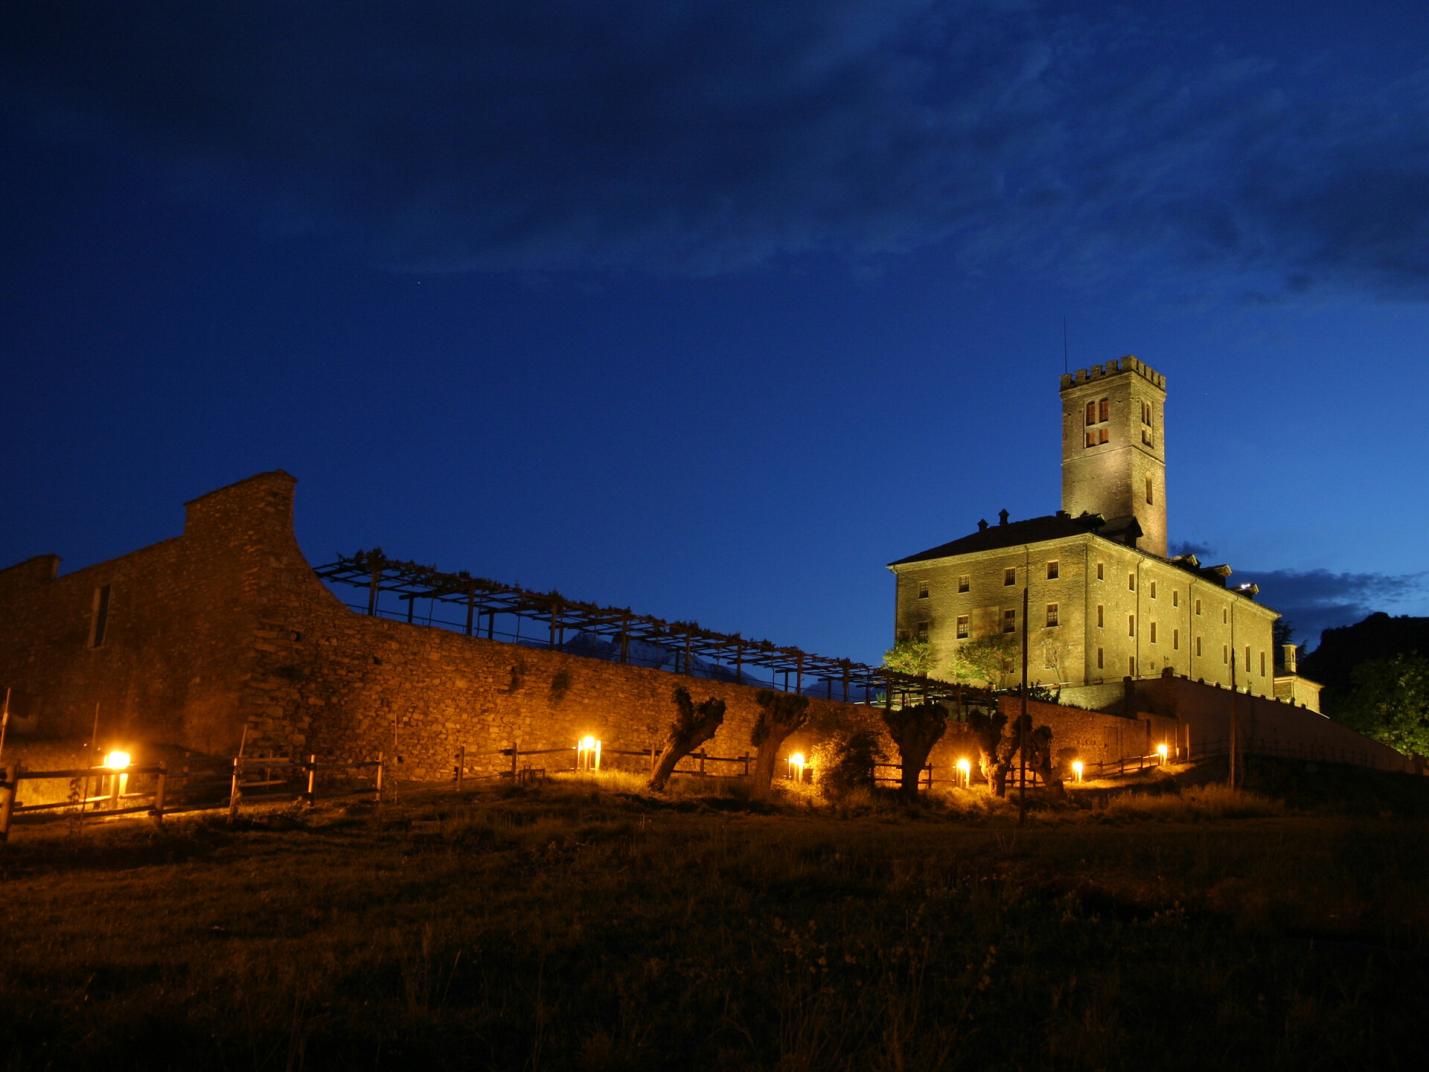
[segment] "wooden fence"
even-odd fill
[[[385,763],[381,754],[374,760],[350,762],[322,761],[311,754],[301,760],[278,757],[235,756],[231,759],[189,759],[180,767],[171,769],[167,764],[113,769],[104,766],[43,771],[27,770],[17,763],[6,767],[0,779],[0,844],[7,840],[14,819],[42,812],[65,812],[81,819],[147,813],[160,825],[166,814],[227,808],[229,823],[235,821],[243,797],[272,800],[292,794],[309,804],[316,803],[319,772],[372,770],[372,782],[369,788],[324,793],[325,797],[371,792],[376,803],[382,800]],[[64,779],[73,783],[70,798],[58,802],[25,804],[19,795],[22,784]],[[152,779],[151,789],[129,791],[130,780]]]

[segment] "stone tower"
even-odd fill
[[[1062,426],[1062,509],[1074,517],[1084,513],[1099,514],[1111,525],[1122,525],[1134,517],[1143,533],[1136,546],[1164,558],[1167,552],[1164,428],[1165,377],[1135,357],[1127,356],[1061,376]]]

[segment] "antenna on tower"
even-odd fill
[[[1064,374],[1069,373],[1068,360],[1068,344],[1067,319],[1064,314],[1063,321],[1064,349]]]

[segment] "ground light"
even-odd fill
[[[1084,763],[1080,760],[1073,760],[1071,767],[1076,783],[1082,783],[1084,774]]]
[[[576,771],[594,772],[600,770],[601,756],[601,741],[593,736],[585,736],[578,742]]]
[[[803,783],[806,764],[806,756],[800,751],[789,754],[788,761],[789,778],[798,783]]]
[[[121,750],[112,750],[104,756],[103,767],[113,773],[109,775],[110,781],[109,794],[112,807],[117,805],[127,788],[128,770],[132,758],[129,752]]]
[[[1164,765],[1168,761],[1169,746],[1164,742],[1157,745],[1156,751],[1159,757],[1159,762]]]
[[[965,757],[961,757],[956,761],[956,766],[959,776],[959,782],[962,787],[966,788],[970,788],[970,776],[971,768],[970,761]]]

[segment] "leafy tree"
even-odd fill
[[[905,638],[897,641],[893,647],[884,652],[883,666],[897,672],[918,675],[926,675],[932,668],[932,652],[929,642],[922,638]]]
[[[875,764],[883,760],[885,756],[879,746],[877,734],[866,730],[858,730],[841,739],[835,747],[832,762],[820,780],[824,794],[831,799],[837,800],[858,789],[872,790],[875,785]]]
[[[938,703],[925,703],[894,710],[885,710],[882,717],[899,749],[901,768],[901,793],[905,798],[916,799],[919,776],[933,747],[945,733],[948,719],[948,710]]]
[[[769,689],[761,689],[755,696],[761,709],[751,735],[751,742],[757,749],[751,784],[751,792],[757,799],[768,795],[779,749],[788,736],[803,726],[808,720],[808,698],[795,693],[779,692]]]
[[[696,706],[686,688],[680,686],[675,688],[673,695],[677,710],[676,716],[671,722],[662,751],[658,758],[648,786],[655,791],[663,790],[679,761],[696,748],[714,736],[723,721],[726,705],[723,699],[710,697]]]
[[[1429,755],[1429,658],[1416,653],[1401,653],[1387,659],[1372,660],[1359,665],[1352,673],[1350,690],[1333,710],[1334,717],[1347,726],[1404,754],[1423,756]]]
[[[1005,688],[1020,671],[1020,637],[1014,633],[1000,633],[969,640],[959,645],[953,659],[952,672],[953,680],[984,683],[993,688]]]

